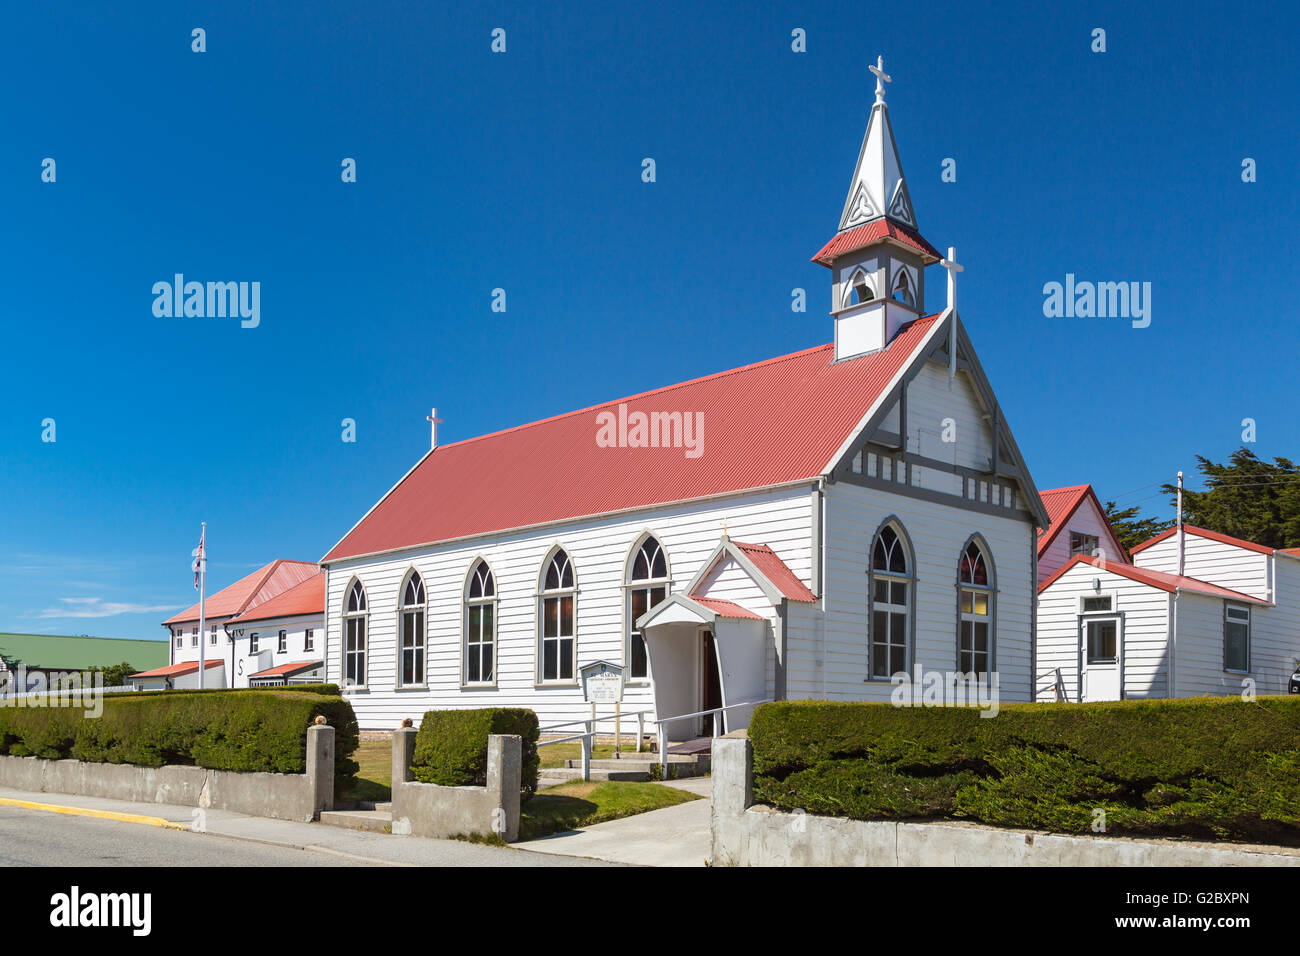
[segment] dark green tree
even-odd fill
[[[1104,508],[1105,514],[1122,547],[1127,551],[1172,526],[1174,521],[1139,517],[1139,508],[1135,506],[1124,509],[1118,509],[1114,501],[1106,501]]]
[[[108,687],[125,685],[129,677],[139,672],[137,668],[133,667],[130,663],[124,661],[118,664],[105,667],[92,667],[88,670],[92,673],[99,671],[103,673],[104,686]]]
[[[1243,446],[1233,453],[1223,465],[1197,455],[1198,467],[1206,487],[1204,491],[1184,491],[1184,519],[1185,523],[1275,548],[1300,547],[1300,468],[1288,459],[1275,456],[1272,462],[1265,461]],[[1176,500],[1176,484],[1165,483],[1161,490]]]

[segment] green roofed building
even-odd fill
[[[93,667],[101,669],[126,662],[141,672],[168,663],[168,644],[166,640],[138,640],[77,636],[0,633],[0,680],[8,684],[7,672],[25,668],[29,685],[37,674],[47,677],[53,672],[85,671]]]

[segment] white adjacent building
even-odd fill
[[[430,708],[521,706],[536,709],[544,724],[586,717],[578,668],[602,660],[625,666],[624,711],[667,717],[727,706],[726,729],[747,725],[749,704],[770,699],[888,700],[897,673],[996,673],[1002,700],[1031,700],[1038,532],[1049,520],[954,304],[954,261],[949,267],[947,309],[926,312],[924,271],[942,257],[919,233],[880,83],[837,232],[813,260],[829,268],[833,343],[448,445],[432,448],[325,556],[326,679],[343,685],[364,729],[390,729]],[[674,740],[714,730],[708,717],[673,724]]]
[[[1040,494],[1051,523],[1038,534],[1038,573],[1041,580],[1046,580],[1075,555],[1082,554],[1102,558],[1111,563],[1128,563],[1128,557],[1116,536],[1091,484],[1044,490]]]
[[[207,597],[202,635],[198,603],[162,623],[169,633],[170,659],[168,666],[134,675],[132,682],[146,689],[186,688],[199,687],[200,650],[204,663],[204,688],[247,687],[254,683],[302,682],[321,679],[324,650],[324,577],[315,563],[278,559]]]
[[[1059,675],[1060,682],[1039,683],[1039,699],[1053,699],[1058,686],[1066,699],[1083,701],[1240,694],[1248,688],[1259,694],[1285,694],[1300,657],[1300,550],[1278,550],[1185,524],[1165,532],[1132,549],[1132,565],[1083,554],[1075,555],[1043,582],[1038,601],[1038,650],[1040,670]]]

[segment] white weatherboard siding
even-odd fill
[[[505,532],[378,557],[331,562],[327,590],[327,678],[342,685],[342,608],[346,589],[355,574],[366,588],[368,607],[368,687],[347,692],[363,729],[390,729],[431,709],[494,706],[532,707],[545,725],[589,716],[578,685],[538,686],[536,677],[537,597],[543,560],[557,544],[567,550],[576,571],[577,665],[602,659],[624,664],[625,604],[624,575],[629,552],[646,531],[654,535],[667,552],[672,591],[681,591],[716,548],[725,523],[732,540],[768,544],[805,583],[810,579],[811,527],[809,484],[700,502],[672,504],[618,515],[581,519],[536,529]],[[479,556],[488,561],[495,575],[498,598],[496,687],[465,688],[461,686],[463,597],[467,575]],[[425,581],[427,602],[427,689],[396,689],[397,591],[410,568],[417,569]],[[654,711],[654,702],[648,682],[628,686],[622,705],[625,713]],[[736,603],[752,603],[742,595]]]
[[[888,700],[892,687],[887,680],[868,681],[869,598],[867,583],[871,547],[878,528],[889,517],[897,518],[910,539],[917,578],[914,586],[915,652],[912,671],[956,671],[958,651],[957,573],[960,555],[972,533],[982,535],[996,575],[995,667],[1003,701],[1030,700],[1032,568],[1036,549],[1034,529],[1024,518],[988,514],[838,482],[827,487],[825,610],[823,623],[805,606],[791,604],[787,696],[793,699],[809,697],[845,700]]]
[[[1090,494],[1085,496],[1078,508],[1039,558],[1039,580],[1046,580],[1070,560],[1071,532],[1093,535],[1098,539],[1099,547],[1107,561],[1126,563],[1124,555],[1117,550],[1112,540],[1108,524]]]
[[[1079,701],[1079,668],[1081,653],[1081,598],[1112,594],[1114,608],[1121,620],[1120,640],[1123,657],[1123,695],[1127,699],[1169,696],[1168,673],[1168,614],[1171,595],[1166,591],[1081,563],[1065,573],[1040,595],[1037,620],[1038,700],[1054,700],[1054,668],[1060,668],[1068,700]],[[1088,619],[1106,619],[1117,614],[1087,614]],[[1100,592],[1093,588],[1093,580],[1101,581]]]
[[[966,372],[960,370],[950,385],[947,365],[930,360],[907,385],[907,450],[930,458],[973,469],[986,470],[992,457],[992,433],[979,397]],[[947,419],[953,420],[950,435],[954,440],[943,441]]]
[[[1244,593],[1265,600],[1272,600],[1269,591],[1269,555],[1199,536],[1192,533],[1185,533],[1184,575]],[[1173,574],[1178,573],[1178,535],[1174,535],[1133,555],[1133,563],[1138,566]]]

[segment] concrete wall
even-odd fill
[[[392,833],[438,838],[469,835],[498,836],[508,842],[516,841],[519,832],[522,759],[522,738],[515,735],[490,735],[489,739],[486,787],[457,787],[423,783],[412,780],[411,764],[417,732],[415,728],[401,728],[393,734],[392,808]]]
[[[304,774],[250,773],[213,770],[194,766],[142,767],[124,764],[89,763],[70,759],[52,760],[29,757],[0,756],[0,784],[25,791],[72,794],[140,802],[222,809],[263,817],[310,822],[322,811],[333,808],[334,762],[334,728],[322,725],[308,728],[307,765]]]
[[[864,821],[782,812],[752,804],[752,748],[744,732],[739,731],[713,741],[712,865],[722,866],[1300,866],[1300,850],[1290,848],[1135,839],[1103,836],[1088,837],[999,828],[956,822],[923,823]]]

